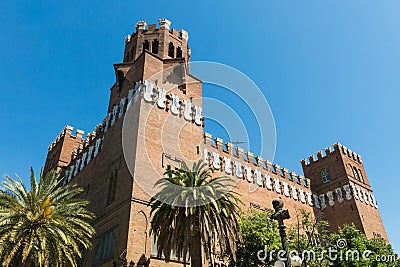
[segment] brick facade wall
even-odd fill
[[[144,256],[151,259],[150,266],[183,266],[175,262],[166,263],[151,256],[150,215],[149,199],[154,192],[153,184],[162,177],[168,165],[176,167],[177,163],[172,157],[189,161],[204,159],[212,166],[214,152],[218,153],[221,169],[215,175],[228,175],[237,180],[238,192],[246,210],[250,207],[262,209],[272,209],[272,199],[282,197],[292,216],[288,224],[297,223],[296,214],[298,210],[303,209],[318,216],[323,216],[328,219],[334,229],[346,223],[352,222],[370,237],[378,234],[387,239],[378,209],[353,198],[322,210],[312,205],[312,194],[320,194],[352,182],[372,193],[363,165],[356,159],[345,156],[338,147],[331,153],[310,164],[303,163],[305,178],[251,154],[244,158],[242,150],[233,148],[232,144],[225,144],[218,138],[213,143],[210,135],[203,132],[203,126],[187,120],[181,115],[171,115],[171,99],[167,99],[167,108],[159,108],[156,103],[148,103],[143,98],[143,91],[138,98],[134,98],[122,117],[115,118],[115,123],[111,127],[108,118],[83,140],[80,133],[74,137],[69,128],[51,145],[46,161],[45,172],[55,168],[67,175],[68,169],[78,163],[84,153],[89,153],[96,145],[101,143],[98,154],[71,179],[85,189],[82,196],[90,200],[89,209],[96,214],[96,219],[92,222],[96,230],[96,238],[111,229],[115,229],[115,242],[114,257],[97,266],[112,266],[113,262],[121,262],[121,257],[136,263]],[[135,45],[135,53],[132,59],[114,65],[117,80],[110,90],[110,97],[107,111],[110,115],[116,106],[120,105],[121,100],[128,97],[129,93],[138,81],[150,80],[154,83],[167,89],[167,95],[174,94],[178,95],[181,101],[191,99],[193,104],[202,107],[202,82],[186,72],[185,65],[189,58],[189,50],[186,39],[179,32],[149,25],[148,30],[139,30],[127,40],[125,56]],[[240,163],[242,167],[247,166],[251,168],[251,178],[246,173],[241,179],[236,176],[234,167],[231,174],[226,174],[224,156]],[[144,40],[153,40],[157,37],[160,43],[158,55],[143,50],[141,46]],[[169,41],[183,49],[183,58],[171,58],[167,56]],[[93,266],[94,250],[86,251],[82,266]],[[256,171],[271,177],[272,187],[268,188],[266,179],[257,185]],[[325,184],[320,181],[320,170],[326,167],[331,177],[331,182]],[[364,180],[361,182],[353,178],[350,165],[358,167]],[[176,72],[186,73],[184,86],[175,83]],[[115,178],[115,198],[109,202],[110,188]],[[285,183],[291,191],[285,192]],[[95,248],[99,239],[94,238]],[[306,199],[300,199],[302,193]]]

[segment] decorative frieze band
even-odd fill
[[[166,103],[170,100],[170,110],[173,115],[182,115],[184,119],[188,121],[193,121],[197,125],[202,125],[202,107],[193,104],[191,99],[180,101],[179,96],[174,94],[167,95],[165,89],[161,87],[156,86],[151,82],[146,80],[142,83],[138,82],[136,86],[139,86],[144,92],[143,97],[146,102],[156,104],[160,109],[164,109],[166,107]]]
[[[358,187],[354,184],[347,184],[332,191],[329,191],[323,194],[315,194],[307,190],[293,184],[291,184],[276,177],[272,178],[268,173],[263,173],[257,168],[253,170],[250,166],[239,161],[233,160],[227,156],[220,157],[219,153],[216,151],[210,151],[206,148],[204,148],[204,161],[214,168],[224,172],[229,175],[234,175],[239,179],[243,179],[250,183],[256,184],[260,187],[264,187],[269,190],[301,202],[310,206],[315,206],[316,208],[324,210],[328,206],[333,206],[337,203],[342,203],[346,200],[351,200],[353,197],[357,200],[373,207],[378,208],[377,202],[373,194],[365,190]],[[275,167],[280,169],[279,165],[275,165]],[[291,172],[291,176],[297,176]],[[285,170],[283,171],[287,173],[289,171]],[[277,169],[275,173],[279,173]]]
[[[243,164],[239,161],[233,160],[229,157],[225,156],[223,158],[223,162],[221,162],[220,156],[218,152],[214,151],[209,152],[207,148],[204,148],[204,161],[214,168],[218,170],[222,171],[229,175],[233,175],[240,179],[245,179],[249,183],[257,184],[260,187],[264,187],[270,191],[274,191],[278,194],[282,194],[287,197],[293,199],[302,203],[310,206],[314,206],[312,197],[312,193],[304,188],[289,183],[278,178],[272,178],[268,173],[264,173],[260,170],[256,168],[254,170],[247,164]]]
[[[83,153],[81,158],[77,159],[74,164],[69,166],[65,172],[64,178],[64,182],[65,184],[69,182],[72,178],[78,174],[78,172],[82,171],[86,165],[87,166],[99,153],[101,148],[101,145],[104,139],[100,138],[96,140],[96,142],[91,146],[90,146],[88,151]]]
[[[170,108],[172,115],[182,115],[185,120],[193,122],[197,125],[202,125],[202,111],[201,107],[193,104],[191,100],[179,101],[179,97],[175,94],[167,95],[166,90],[153,84],[153,83],[149,81],[139,82],[141,81],[135,83],[134,87],[128,92],[128,96],[121,99],[119,103],[113,107],[111,112],[107,114],[103,121],[103,123],[97,127],[94,136],[98,133],[106,133],[115,123],[118,119],[122,118],[124,114],[130,105],[137,102],[141,95],[146,103],[150,103],[157,104],[157,108],[164,109],[167,107],[167,102],[171,99]],[[97,156],[100,150],[100,146],[105,137],[98,137],[95,144],[89,147],[88,151],[83,153],[87,144],[92,141],[92,136],[90,136],[90,140],[79,147],[73,157],[75,159],[75,164],[68,167],[65,173],[65,183],[71,180],[80,171],[87,165],[89,164],[91,160]],[[70,132],[72,132],[71,127],[67,125],[66,129]],[[60,136],[65,134],[66,130],[63,130]]]
[[[336,204],[335,199],[335,195],[338,203],[342,203],[346,200],[350,200],[354,197],[358,201],[363,202],[368,205],[377,209],[378,205],[376,200],[373,194],[358,187],[354,184],[347,184],[342,187],[339,187],[332,191],[329,191],[324,194],[319,195],[315,194],[313,196],[315,207],[324,210],[327,206],[326,200],[329,206],[333,206]],[[344,189],[344,195],[342,194]]]

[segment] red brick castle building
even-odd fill
[[[161,19],[157,28],[155,24],[148,25],[143,21],[136,23],[136,32],[126,37],[123,63],[114,64],[116,83],[111,87],[107,114],[95,130],[85,135],[83,131],[66,126],[49,147],[44,173],[55,168],[64,175],[66,183],[75,182],[85,189],[81,196],[90,200],[89,208],[97,215],[92,223],[96,230],[94,249],[85,253],[81,266],[140,266],[184,266],[178,261],[167,262],[157,258],[150,232],[149,202],[155,181],[160,178],[166,169],[178,166],[180,159],[191,161],[202,159],[225,175],[233,176],[238,182],[238,190],[246,209],[251,206],[260,209],[270,209],[272,199],[280,196],[284,199],[286,207],[293,213],[300,208],[327,219],[334,229],[341,225],[353,223],[369,237],[380,236],[387,239],[376,200],[364,169],[361,156],[338,143],[313,156],[301,161],[305,177],[300,175],[224,141],[205,132],[202,114],[202,81],[189,73],[190,50],[188,46],[188,32],[170,28],[170,21]],[[181,79],[173,79],[175,71]],[[296,222],[294,217],[289,223]]]

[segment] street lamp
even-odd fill
[[[280,198],[274,198],[272,202],[273,207],[275,211],[275,213],[271,215],[270,219],[279,221],[278,222],[279,233],[280,235],[283,249],[285,252],[285,260],[284,262],[286,267],[291,267],[291,263],[290,258],[286,236],[284,221],[285,220],[290,218],[289,211],[287,210],[283,210],[283,208],[284,204],[282,199]]]

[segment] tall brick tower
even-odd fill
[[[324,153],[321,151],[317,153],[317,158],[313,155],[301,161],[305,176],[311,178],[311,188],[313,192],[315,205],[314,207],[316,215],[327,219],[334,230],[343,225],[354,223],[356,227],[365,233],[368,238],[380,236],[388,240],[381,218],[378,208],[377,202],[374,196],[365,171],[361,156],[352,151],[339,143],[333,145],[334,151],[330,148],[326,148]]]
[[[85,189],[81,196],[91,201],[88,208],[96,214],[96,218],[92,223],[96,231],[96,236],[93,242],[94,250],[86,251],[81,266],[162,266],[167,265],[164,260],[158,260],[149,231],[150,213],[149,201],[152,195],[145,189],[153,189],[154,183],[149,182],[146,188],[139,181],[156,181],[163,176],[166,168],[176,166],[180,159],[178,155],[187,160],[196,160],[201,157],[199,145],[203,142],[203,125],[201,110],[202,82],[188,73],[188,63],[190,56],[188,45],[188,33],[183,30],[178,31],[170,28],[171,22],[165,19],[159,19],[159,27],[153,24],[147,26],[145,21],[138,21],[134,34],[126,36],[123,63],[114,64],[116,82],[110,89],[110,97],[106,116],[94,131],[83,137],[83,131],[77,130],[76,135],[72,134],[73,127],[67,126],[50,146],[44,172],[55,169],[65,177],[64,182],[75,182]],[[178,261],[171,261],[168,266],[181,266]]]

